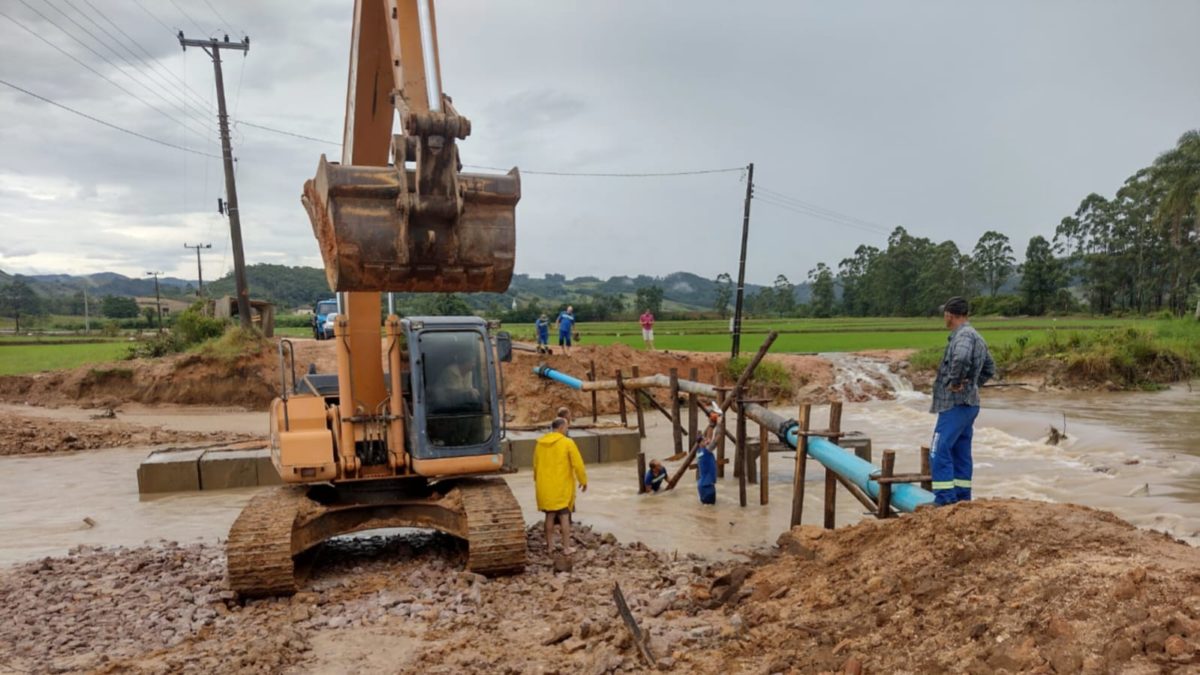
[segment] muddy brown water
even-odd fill
[[[1058,394],[989,391],[975,431],[976,497],[1008,496],[1076,503],[1106,509],[1139,526],[1163,531],[1194,543],[1200,542],[1200,444],[1194,430],[1200,427],[1200,394],[1183,385],[1162,392]],[[124,448],[67,455],[0,458],[0,564],[64,553],[75,545],[134,545],[157,540],[220,540],[254,489],[139,497],[136,488],[136,469],[149,448]],[[578,498],[578,520],[617,535],[622,541],[639,540],[659,550],[724,557],[746,548],[771,542],[789,526],[793,455],[772,453],[769,474],[770,504],[759,506],[757,485],[748,485],[749,507],[739,508],[737,482],[729,476],[718,483],[718,504],[708,508],[698,503],[692,474],[685,477],[674,492],[639,496],[633,462],[588,467],[591,488]],[[846,405],[843,428],[863,431],[873,439],[877,458],[884,447],[897,449],[899,471],[916,470],[918,446],[928,442],[934,420],[924,395],[901,391],[899,400]],[[126,421],[192,430],[260,431],[267,426],[264,413],[194,408],[131,408],[120,413]],[[809,467],[804,523],[820,523],[823,473],[815,462]],[[508,477],[530,523],[540,522],[528,471]],[[654,419],[644,447],[649,458],[672,454],[668,424]],[[863,517],[862,508],[846,493],[838,492],[838,522],[845,525]],[[84,420],[93,411],[18,408],[20,413]],[[1065,413],[1068,439],[1056,448],[1045,443],[1051,424],[1062,430]],[[815,425],[823,426],[827,408],[814,408]]]

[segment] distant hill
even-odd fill
[[[473,293],[462,295],[474,309],[495,311],[510,308],[515,300],[522,305],[537,300],[542,306],[584,301],[599,295],[622,296],[630,306],[639,288],[658,286],[664,290],[664,309],[671,311],[705,311],[713,307],[717,294],[716,280],[681,271],[662,276],[614,276],[605,280],[592,276],[569,278],[560,274],[548,274],[537,278],[524,274],[515,274],[507,293]],[[255,264],[247,267],[246,274],[252,297],[269,300],[284,310],[309,306],[318,300],[331,296],[323,269],[310,267],[269,264]],[[86,287],[90,295],[154,296],[153,278],[131,278],[117,273],[105,272],[79,276],[63,274],[23,276],[39,294],[47,296],[70,295]],[[164,276],[160,281],[164,295],[182,295],[194,292],[194,281]],[[213,296],[233,295],[235,291],[234,277],[230,274],[205,284],[206,293]],[[797,284],[795,294],[798,302],[807,302],[809,294],[808,284]],[[398,303],[414,300],[417,294],[398,294]],[[761,286],[747,283],[747,296],[760,291]],[[12,276],[0,270],[0,282]]]

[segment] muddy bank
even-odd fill
[[[646,670],[613,606],[612,584],[619,581],[645,631],[656,667],[684,672],[954,671],[1147,672],[1195,667],[1200,639],[1200,552],[1157,534],[1142,532],[1106,513],[1074,506],[1018,501],[985,501],[827,532],[808,526],[781,536],[779,546],[742,565],[662,554],[581,528],[571,571],[556,572],[535,527],[528,534],[533,563],[524,575],[489,580],[460,572],[462,552],[453,540],[435,536],[367,540],[324,547],[305,591],[289,599],[240,602],[224,587],[220,549],[207,545],[88,549],[11,568],[0,573],[0,598],[11,618],[0,626],[0,663],[35,671],[175,672],[179,670],[473,672],[607,672]]]
[[[121,447],[137,447],[158,445],[204,443],[234,443],[259,439],[263,437],[243,433],[186,431],[133,424],[99,414],[100,419],[89,421],[70,421],[50,419],[44,417],[19,415],[0,410],[0,423],[6,431],[0,435],[0,456],[58,453]]]
[[[154,360],[141,359],[40,374],[0,377],[0,401],[45,406],[70,405],[101,408],[120,406],[125,403],[235,406],[264,411],[278,392],[280,384],[278,357],[273,344],[259,353],[227,358],[191,353]],[[577,411],[591,410],[591,397],[538,378],[531,369],[542,362],[582,378],[594,360],[599,379],[611,379],[618,368],[628,375],[636,365],[643,375],[666,373],[674,367],[686,378],[691,367],[697,368],[699,379],[710,383],[727,359],[721,354],[688,352],[650,352],[621,345],[578,347],[568,357],[560,354],[544,356],[517,351],[513,363],[504,366],[510,422],[522,424],[551,419],[557,406],[568,405]],[[825,358],[814,356],[772,355],[767,358],[788,368],[794,381],[789,399],[825,400],[833,380],[832,367]],[[297,372],[304,373],[311,364],[324,373],[336,372],[335,346],[331,341],[319,342],[308,340],[295,342]],[[618,412],[617,395],[611,391],[597,395],[600,414]]]

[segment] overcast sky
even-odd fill
[[[760,197],[753,205],[747,280],[766,284],[780,272],[799,282],[819,260],[834,266],[861,242],[881,246],[893,226],[968,249],[989,228],[1010,234],[1019,255],[1032,235],[1048,235],[1088,192],[1109,193],[1200,121],[1200,3],[1189,0],[1014,2],[707,2],[471,2],[459,0],[437,6],[444,88],[473,123],[473,134],[459,146],[464,163],[547,171],[645,172],[737,167],[753,161]],[[149,137],[219,155],[214,118],[198,110],[213,94],[212,65],[203,51],[180,51],[172,32],[250,34],[249,54],[228,54],[225,79],[233,118],[338,141],[343,122],[352,2],[286,0],[190,0],[0,0],[0,11],[146,101],[140,101],[0,16],[0,79]],[[204,276],[217,277],[232,266],[227,224],[215,209],[224,188],[220,162],[125,135],[0,85],[0,269],[18,273],[161,272],[195,278],[194,256],[182,244],[211,241]],[[517,214],[517,272],[596,275],[736,272],[744,183],[738,172],[688,177],[610,179],[525,175]],[[340,148],[238,125],[233,136],[247,260],[320,267],[319,254],[298,194],[324,151],[337,159]],[[783,208],[781,204],[811,204],[856,218],[854,227]],[[112,61],[112,65],[65,35],[60,26]],[[197,104],[184,113],[180,97]]]

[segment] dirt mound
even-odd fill
[[[0,401],[41,405],[77,405],[85,407],[116,407],[125,403],[239,406],[256,410],[265,410],[280,388],[278,352],[273,342],[259,352],[235,357],[191,353],[154,360],[141,359],[33,375],[0,377]],[[576,347],[570,355],[539,355],[517,351],[513,363],[504,366],[509,421],[519,425],[551,420],[558,406],[567,405],[579,415],[590,414],[592,396],[535,376],[533,367],[542,363],[583,379],[594,360],[598,379],[613,379],[618,368],[628,377],[635,365],[642,375],[667,374],[670,368],[678,369],[680,377],[687,378],[691,367],[697,368],[699,380],[711,383],[727,359],[723,354],[636,350],[624,345]],[[826,360],[816,356],[773,355],[768,358],[789,368],[796,383],[792,395],[814,400],[827,395],[826,390],[832,380],[832,367]],[[333,341],[294,340],[296,374],[301,377],[311,364],[321,373],[336,373],[336,353]],[[619,412],[616,392],[599,392],[597,402],[600,415]],[[656,392],[659,402],[666,402],[665,392]]]
[[[721,353],[652,351],[637,349],[621,344],[604,346],[581,346],[573,348],[570,356],[560,354],[540,355],[519,351],[514,353],[514,361],[505,371],[508,399],[508,411],[516,424],[525,424],[550,420],[559,406],[569,406],[577,416],[591,415],[591,393],[572,390],[564,385],[538,377],[532,372],[535,366],[543,364],[584,380],[594,362],[598,380],[614,380],[617,369],[630,378],[633,367],[637,367],[641,376],[668,374],[670,369],[675,368],[680,378],[690,378],[690,368],[696,368],[698,381],[715,384],[717,372],[722,371],[729,357]],[[792,374],[793,388],[786,400],[824,400],[833,378],[832,366],[826,359],[816,356],[784,355],[768,355],[768,360],[786,367]],[[613,391],[597,392],[597,407],[600,414],[616,414],[619,410],[618,395]],[[667,405],[668,397],[666,391],[651,390],[661,404]],[[727,376],[726,384],[734,383]]]
[[[761,672],[842,670],[860,666],[871,672],[1153,672],[1196,665],[1200,636],[1200,551],[1160,534],[1139,530],[1110,514],[1078,506],[999,499],[960,505],[886,522],[872,521],[830,532],[813,527],[797,528],[781,537],[779,556],[756,569],[745,586],[748,598],[737,610],[748,629],[746,639],[710,656],[725,660],[730,670],[752,666]]]
[[[0,435],[0,456],[70,452],[118,447],[129,447],[187,443],[227,443],[252,440],[257,437],[244,434],[225,432],[201,432],[166,429],[156,426],[145,426],[110,420],[83,422],[59,420],[0,413],[0,417],[5,433]]]

